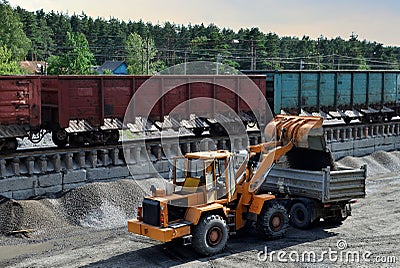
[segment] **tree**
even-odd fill
[[[127,55],[126,62],[128,65],[128,72],[131,74],[150,74],[160,70],[164,67],[161,61],[154,61],[154,59],[157,54],[157,50],[154,45],[154,42],[152,38],[147,38],[144,41],[138,33],[132,33],[127,37],[126,48]]]
[[[29,50],[27,57],[28,60],[45,60],[48,56],[52,47],[54,46],[52,35],[53,33],[51,29],[47,24],[45,11],[41,10],[35,12],[37,13],[27,11],[17,6],[16,11],[19,15],[20,19],[23,24],[23,29],[25,33],[31,42],[31,47]]]
[[[80,33],[73,33],[67,32],[66,41],[64,45],[66,51],[59,56],[53,56],[49,57],[48,61],[49,65],[48,72],[50,74],[79,74],[77,75],[93,74],[92,67],[94,61],[94,57],[89,48],[88,42],[84,34]]]
[[[23,26],[17,13],[14,11],[6,0],[0,0],[0,46],[6,46],[11,53],[11,59],[16,61],[20,61],[24,59],[30,47],[31,43],[26,35],[23,30]]]
[[[5,46],[0,46],[0,75],[20,74],[21,70],[17,62],[13,61],[12,60],[12,55],[11,50],[7,49],[7,47]]]

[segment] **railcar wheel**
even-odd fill
[[[199,253],[207,256],[216,254],[222,251],[225,247],[228,237],[228,231],[227,226],[225,220],[221,216],[217,215],[210,215],[202,218],[199,223],[195,228],[193,235],[193,239],[192,244],[194,249]]]
[[[1,151],[4,152],[15,152],[18,146],[18,142],[16,138],[8,138],[4,140],[3,147],[0,147]]]
[[[65,129],[59,129],[52,132],[52,139],[55,144],[59,147],[65,147],[68,142],[68,134]]]
[[[120,135],[118,130],[112,130],[110,133],[110,135],[107,143],[110,144],[114,144],[118,143]]]
[[[202,128],[194,128],[192,131],[196,137],[197,137],[201,136],[204,131],[204,129]]]

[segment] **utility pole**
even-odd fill
[[[254,42],[254,40],[251,40],[251,70],[256,70],[256,48]]]
[[[141,56],[142,58],[141,63],[141,67],[142,71],[141,69],[141,74],[144,74],[144,55],[143,40],[141,43],[141,49],[142,51]]]
[[[318,54],[318,70],[322,69],[321,68],[321,59],[319,53]]]
[[[146,73],[148,76],[149,72],[149,39],[147,36],[146,41]]]
[[[222,58],[221,54],[218,54],[217,57],[217,62],[216,71],[216,75],[219,75],[219,66]]]
[[[187,73],[187,51],[185,48],[184,57],[184,75],[188,74]]]

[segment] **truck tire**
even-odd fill
[[[309,208],[305,204],[301,202],[297,202],[291,207],[289,215],[290,215],[290,222],[293,227],[301,229],[305,229],[309,228],[312,222],[312,214]]]
[[[216,254],[220,252],[224,249],[228,239],[228,231],[227,226],[225,220],[221,216],[217,215],[209,215],[201,218],[198,225],[194,229],[192,244],[193,248],[199,253],[207,256]]]
[[[343,221],[347,219],[347,215],[346,217],[342,217],[341,215],[338,215],[336,216],[324,219],[324,221],[327,225],[332,226],[340,226],[343,222]]]
[[[289,221],[287,213],[285,207],[278,203],[273,202],[271,203],[267,203],[264,207],[261,213],[258,218],[256,225],[257,231],[266,239],[276,239],[280,238],[284,236],[287,230],[289,225]]]

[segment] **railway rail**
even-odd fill
[[[246,148],[248,140],[240,136],[223,136],[213,137],[209,135],[198,137],[192,135],[179,137],[170,137],[144,138],[131,140],[124,142],[124,146],[121,141],[115,145],[107,145],[89,146],[60,148],[54,147],[22,149],[16,152],[0,155],[0,177],[3,178],[23,175],[27,176],[78,169],[92,168],[110,166],[118,166],[148,161],[154,162],[172,157],[184,153],[202,150],[223,149],[237,148]],[[260,141],[260,134],[253,131],[248,134],[249,140],[251,144],[255,144]],[[125,155],[123,150],[125,145]]]
[[[59,172],[65,169],[79,169],[89,167],[91,168],[100,166],[119,165],[144,161],[156,161],[169,158],[184,153],[212,149],[232,149],[228,147],[244,149],[247,143],[254,144],[261,141],[260,131],[251,131],[248,133],[249,141],[240,136],[233,137],[204,135],[200,137],[192,135],[187,135],[178,137],[155,137],[135,139],[126,142],[126,151],[124,155],[122,142],[120,142],[116,145],[104,145],[60,148],[54,147],[21,149],[13,153],[4,154],[0,156],[0,177],[7,177],[24,175],[43,174],[49,172]],[[390,122],[365,124],[363,123],[328,125],[324,125],[325,138],[329,144],[359,140],[365,140],[376,137],[381,137],[400,136],[400,120]],[[230,145],[232,140],[234,144]]]

